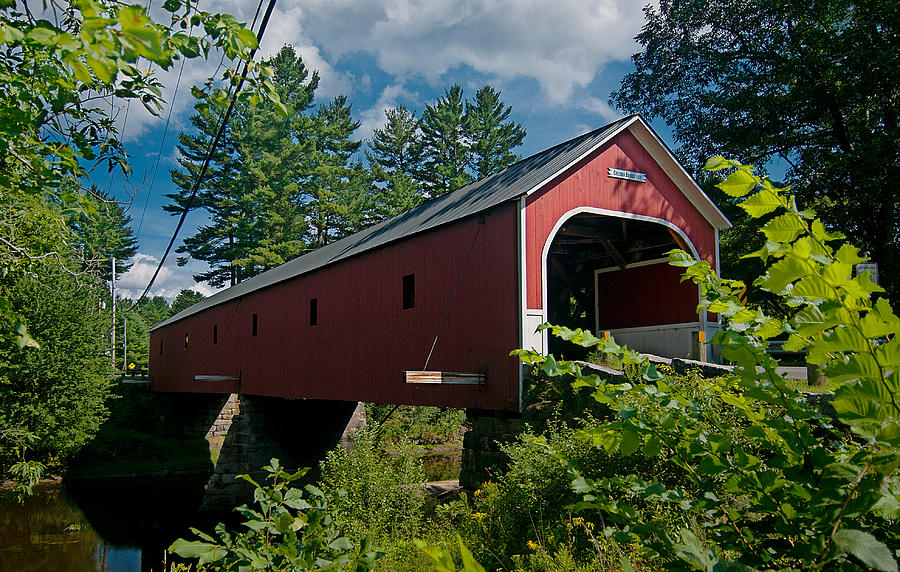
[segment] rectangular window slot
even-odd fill
[[[160,340],[159,349],[159,354],[162,355],[163,353],[163,342],[164,341]]]
[[[187,333],[186,332],[184,339],[184,349],[187,350],[188,348],[189,337]]]
[[[310,326],[316,326],[318,322],[317,302],[317,298],[310,298],[309,315],[309,320]]]
[[[218,340],[218,334],[217,325],[213,325],[213,344],[217,344]]]
[[[258,314],[254,313],[252,316],[252,336],[257,336],[258,332]]]
[[[415,308],[415,274],[409,274],[402,277],[402,295],[403,309]]]

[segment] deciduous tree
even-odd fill
[[[881,265],[881,279],[891,295],[896,299],[900,266],[900,208],[895,189],[900,172],[900,76],[896,72],[900,55],[900,5],[884,0],[845,2],[837,0],[809,3],[768,0],[738,3],[722,0],[687,2],[664,0],[646,9],[647,22],[637,38],[644,50],[633,57],[636,70],[626,76],[612,100],[620,109],[663,118],[670,124],[685,163],[697,169],[705,158],[719,153],[744,156],[759,164],[778,162],[788,166],[786,178],[806,204],[815,207],[828,225],[837,223]]]

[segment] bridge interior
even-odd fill
[[[662,264],[668,251],[677,248],[688,249],[682,237],[664,225],[648,221],[585,213],[570,218],[554,237],[547,255],[548,319],[550,323],[595,331],[602,306],[618,303],[615,292],[597,292],[595,277],[598,271],[620,273],[625,279],[633,267],[655,262]],[[575,355],[579,350],[550,337],[550,353],[562,353],[571,358],[584,357]],[[639,308],[626,308],[625,313],[640,313]],[[654,302],[645,300],[649,305]]]

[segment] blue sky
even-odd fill
[[[529,134],[517,152],[524,157],[609,122],[619,115],[606,104],[610,93],[631,68],[630,57],[639,48],[633,39],[643,24],[642,2],[626,0],[463,0],[452,2],[434,0],[279,0],[257,57],[269,57],[285,44],[293,45],[309,68],[317,69],[321,78],[316,101],[323,102],[338,94],[346,94],[361,125],[356,138],[366,140],[384,121],[384,109],[401,104],[419,112],[454,83],[462,85],[467,96],[486,83],[493,85],[512,108],[511,118],[524,126]],[[180,64],[158,74],[171,107],[171,120],[164,138],[168,107],[156,118],[136,104],[118,110],[118,121],[134,172],[128,180],[117,174],[96,173],[92,181],[121,201],[130,201],[129,212],[140,244],[134,267],[119,283],[122,294],[135,297],[144,288],[178,221],[163,211],[164,195],[174,191],[168,171],[175,166],[177,133],[187,128],[192,102],[190,86],[204,81],[215,69],[219,57],[207,61],[188,61],[176,94],[175,90]],[[204,268],[195,262],[180,269],[171,254],[150,294],[173,297],[184,287],[210,294],[213,290],[204,284],[195,284],[190,274]],[[201,0],[201,9],[231,13],[243,21],[251,20],[257,3],[252,0]],[[191,213],[175,246],[205,220],[202,213]],[[159,154],[159,167],[154,178],[152,173]]]

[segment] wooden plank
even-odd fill
[[[486,375],[479,373],[465,373],[453,372],[431,371],[404,371],[404,383],[431,384],[458,385],[484,385],[486,382]]]

